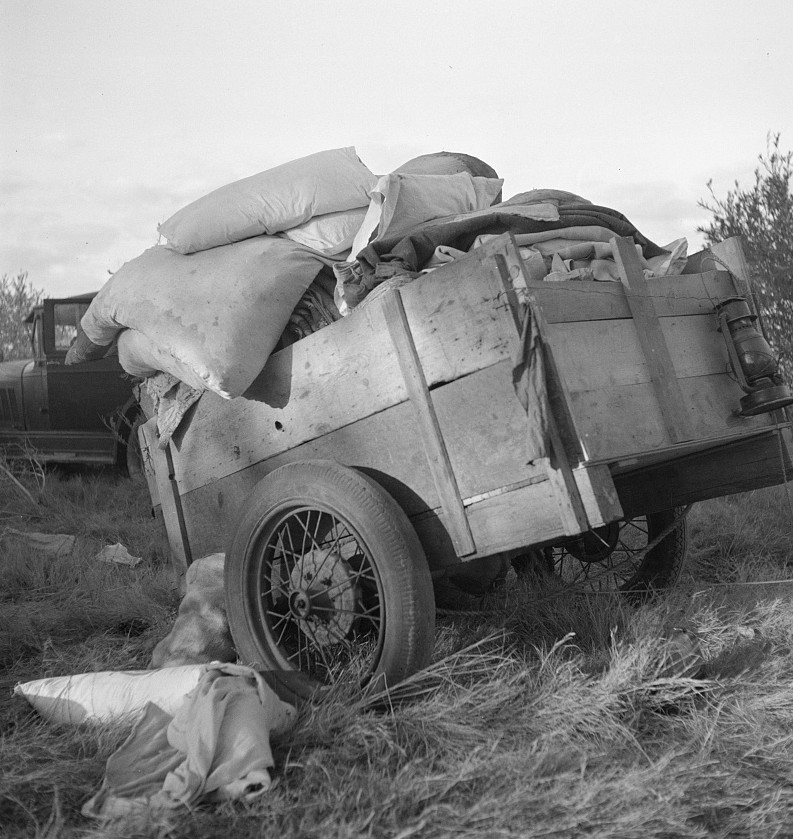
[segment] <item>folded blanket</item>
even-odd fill
[[[523,214],[513,212],[514,208],[523,206],[511,200],[484,211],[435,220],[419,226],[406,235],[386,238],[373,242],[357,254],[357,260],[365,274],[374,272],[378,262],[399,260],[407,271],[421,270],[431,258],[439,246],[450,246],[466,252],[481,234],[497,234],[510,231],[516,234],[535,233],[570,227],[587,226],[606,227],[618,236],[632,236],[647,258],[664,254],[663,249],[642,235],[624,215],[615,210],[587,203],[559,201],[557,220],[537,219],[528,212]],[[536,201],[530,201],[525,205],[529,211]]]

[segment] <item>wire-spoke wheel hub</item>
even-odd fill
[[[350,522],[329,510],[317,507],[291,507],[264,525],[252,546],[252,563],[249,567],[251,591],[258,591],[256,611],[263,632],[262,639],[282,668],[298,670],[325,684],[334,681],[334,674],[351,662],[354,656],[363,657],[362,666],[367,673],[376,666],[383,634],[381,583],[369,552]]]
[[[295,565],[290,576],[291,591],[289,595],[289,609],[298,622],[302,631],[317,644],[327,646],[338,643],[349,635],[358,612],[359,600],[359,587],[356,583],[353,570],[342,557],[339,551],[312,550]]]
[[[607,524],[548,549],[554,572],[564,584],[586,591],[620,591],[643,595],[655,589],[669,588],[678,579],[686,554],[686,532],[684,519],[679,511],[667,510]],[[668,529],[668,535],[657,539]]]

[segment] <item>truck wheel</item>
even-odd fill
[[[529,555],[542,564],[545,570],[554,574],[566,584],[587,591],[619,590],[637,601],[643,601],[656,591],[671,588],[679,579],[687,554],[687,527],[681,509],[671,509],[605,525],[541,552],[536,551]],[[646,554],[644,549],[670,527],[669,532]]]
[[[265,671],[269,681],[283,699],[307,698],[341,678],[357,678],[362,685],[381,678],[391,685],[430,663],[433,648],[435,606],[430,572],[420,542],[402,509],[378,484],[356,470],[328,461],[300,461],[278,468],[258,484],[242,510],[225,560],[227,615],[239,659]]]

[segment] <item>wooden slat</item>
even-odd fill
[[[571,447],[566,444],[560,429],[560,424],[550,402],[549,378],[559,385],[561,379],[551,349],[544,337],[548,328],[541,309],[531,297],[525,306],[519,305],[516,287],[526,288],[527,279],[523,262],[511,236],[501,251],[493,255],[492,260],[497,269],[502,288],[516,334],[520,337],[524,330],[524,319],[530,317],[539,333],[541,358],[536,359],[536,363],[543,363],[545,391],[540,397],[547,400],[546,422],[548,426],[540,431],[548,437],[550,457],[548,461],[547,476],[552,485],[565,530],[571,533],[581,532],[587,525],[586,513],[572,471],[568,451]],[[569,428],[569,412],[566,404],[561,404],[564,427]],[[557,394],[565,394],[563,388],[557,388]],[[528,369],[523,374],[528,377]]]
[[[664,419],[666,430],[672,442],[680,442],[692,438],[689,413],[683,400],[667,345],[655,312],[653,301],[648,295],[647,283],[632,240],[624,237],[615,237],[611,242],[629,306],[636,326],[638,336],[650,373],[661,414]]]
[[[581,499],[585,509],[588,523],[591,529],[622,518],[623,514],[620,500],[609,468],[604,464],[579,467],[573,470]]]
[[[526,413],[516,396],[512,382],[512,361],[503,361],[496,365],[435,389],[430,393],[452,466],[462,497],[466,498],[533,478],[544,473],[543,469],[528,463],[526,424]]]
[[[632,317],[621,283],[614,282],[572,281],[555,283],[527,283],[527,291],[543,309],[547,321],[552,324],[579,321],[611,320]],[[726,271],[709,271],[702,274],[678,275],[648,280],[648,296],[652,298],[657,317],[662,318],[712,313],[716,302],[736,295],[735,283]]]
[[[556,493],[551,480],[516,488],[511,491],[484,499],[467,507],[468,518],[478,550],[477,554],[467,557],[465,561],[507,551],[560,540],[571,534],[561,518]],[[622,508],[606,467],[580,467],[573,472],[581,495],[585,500],[593,527],[622,518]],[[428,556],[432,570],[452,563],[448,550],[444,551],[445,525],[442,514],[434,510],[432,514],[415,517],[412,521]],[[577,533],[587,530],[585,526]]]
[[[156,441],[156,417],[142,425],[157,485],[157,495],[161,506],[170,548],[172,565],[179,588],[183,589],[186,571],[193,559],[184,516],[179,490],[174,476],[170,445],[164,449],[160,448]]]
[[[665,424],[658,411],[648,408],[654,401],[655,390],[652,383],[600,388],[596,390],[572,393],[573,410],[584,438],[585,444],[593,462],[619,460],[633,455],[671,448]],[[739,418],[733,412],[743,391],[723,373],[688,378],[679,380],[680,397],[690,409],[693,440],[705,440],[717,438],[727,432],[766,427],[774,422],[767,415]]]
[[[157,447],[157,428],[156,417],[150,415],[149,419],[138,428],[138,438],[140,446],[143,473],[147,484],[153,508],[160,505],[158,484],[155,472],[152,449]]]
[[[551,409],[549,400],[549,409],[547,415],[548,432],[553,462],[549,463],[548,476],[551,482],[565,529],[570,534],[579,533],[587,529],[587,515],[574,477],[572,468],[556,417]],[[552,349],[545,339],[548,328],[541,309],[535,305],[529,305],[530,316],[536,320],[540,335],[545,365],[546,377],[550,376],[557,382],[561,382],[561,375],[555,361]]]
[[[548,326],[547,337],[568,389],[572,392],[652,381],[651,369],[643,353],[639,333],[631,319],[553,324]],[[671,363],[678,379],[728,371],[729,364],[725,343],[718,330],[715,314],[663,318],[659,323],[667,345]]]
[[[405,386],[416,415],[420,440],[423,446],[455,549],[459,556],[464,556],[475,552],[475,547],[455,476],[451,465],[437,417],[430,396],[402,302],[399,290],[395,289],[383,297],[381,304],[401,370]]]
[[[615,485],[629,515],[665,509],[698,501],[771,486],[793,478],[793,436],[789,425],[746,439],[740,438],[721,446],[615,477]],[[782,451],[780,455],[780,433],[782,437]]]

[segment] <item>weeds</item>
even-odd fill
[[[781,491],[770,490],[696,506],[690,518],[693,551],[680,587],[635,611],[620,597],[572,595],[516,580],[484,604],[484,614],[439,617],[434,664],[389,691],[355,692],[352,678],[334,687],[322,704],[302,707],[296,728],[275,744],[276,784],[256,803],[215,805],[180,815],[169,828],[173,837],[448,837],[791,837],[793,821],[793,638],[791,524]],[[158,836],[158,828],[139,826],[137,833],[101,831],[79,816],[80,806],[100,785],[105,761],[127,733],[115,727],[56,728],[42,722],[24,702],[7,698],[14,681],[92,670],[146,667],[152,648],[169,630],[178,598],[168,567],[162,531],[149,515],[144,486],[96,475],[47,480],[45,512],[3,487],[3,515],[32,529],[76,534],[76,550],[66,558],[49,559],[4,540],[0,571],[5,584],[0,600],[0,746],[0,824],[8,837]],[[97,564],[92,558],[101,543],[120,541],[147,560],[135,569]]]

